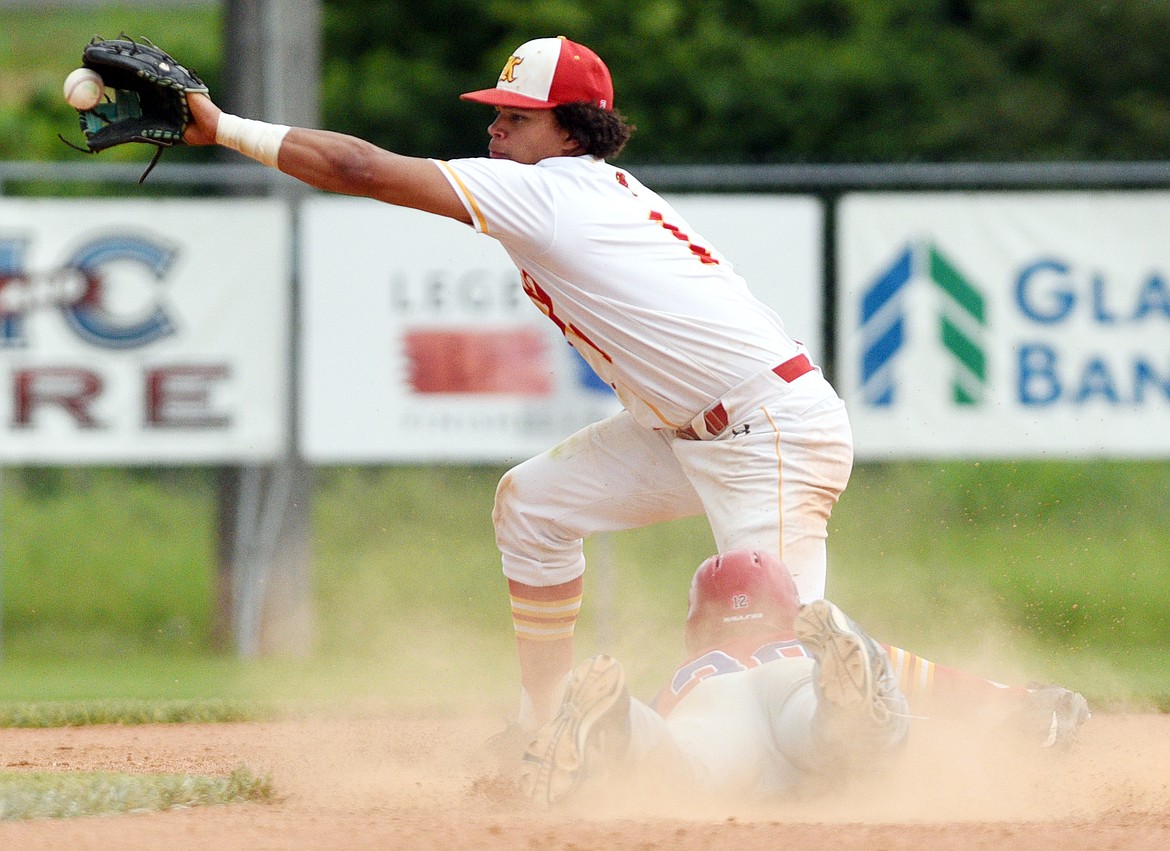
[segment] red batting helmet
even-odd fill
[[[798,591],[789,571],[777,557],[767,552],[741,549],[712,556],[703,562],[694,574],[690,590],[685,636],[688,653],[696,653],[714,646],[726,638],[792,628],[800,604]]]

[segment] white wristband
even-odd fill
[[[242,118],[228,113],[222,113],[219,118],[216,135],[216,142],[221,145],[233,149],[270,167],[276,167],[281,143],[291,127]]]

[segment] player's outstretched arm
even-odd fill
[[[391,204],[415,208],[470,223],[470,217],[456,193],[433,162],[425,159],[398,155],[355,137],[333,132],[303,128],[289,128],[244,119],[224,113],[204,94],[190,96],[192,121],[185,131],[184,140],[191,145],[221,144],[274,167],[316,188],[332,192],[369,197]]]

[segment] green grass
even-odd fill
[[[829,594],[893,642],[938,658],[955,658],[984,673],[1047,678],[1099,695],[1131,699],[1170,694],[1164,659],[1170,645],[1170,529],[1163,519],[1170,504],[1170,466],[1163,462],[983,462],[877,464],[858,469],[833,518]]]
[[[240,767],[227,778],[195,775],[93,773],[89,772],[0,772],[0,820],[77,817],[121,813],[137,813],[222,804],[274,801],[276,793],[269,777],[254,775],[249,769]]]
[[[176,701],[153,698],[141,700],[121,699],[47,702],[27,701],[0,703],[0,728],[51,728],[76,726],[202,723],[218,723],[257,720],[271,714],[258,705],[215,700]]]
[[[500,708],[514,699],[515,663],[507,598],[489,518],[493,492],[503,468],[452,466],[319,470],[313,514],[315,651],[310,659],[241,660],[211,653],[216,489],[212,470],[36,469],[4,472],[2,546],[3,633],[0,702],[224,701],[263,713],[273,705],[375,700],[405,711],[438,712],[466,704],[469,691]],[[831,523],[829,594],[883,638],[936,660],[1004,680],[1061,682],[1102,700],[1136,703],[1165,702],[1170,691],[1164,660],[1170,643],[1170,525],[1161,521],[1170,502],[1170,464],[1096,461],[1080,463],[908,463],[858,466]],[[704,521],[693,519],[595,539],[586,546],[591,565],[578,633],[580,653],[604,650],[626,660],[633,686],[648,694],[679,654],[689,576],[714,545]]]
[[[0,702],[223,701],[262,713],[274,706],[373,700],[407,711],[444,712],[466,704],[469,692],[504,713],[515,696],[515,658],[506,594],[489,516],[500,467],[333,468],[319,471],[313,514],[315,650],[310,658],[243,660],[210,652],[214,571],[215,479],[207,470],[131,471],[112,469],[4,471],[2,525],[4,618]],[[1164,660],[1170,643],[1170,525],[1161,522],[1170,499],[1170,464],[1095,461],[1080,463],[914,463],[859,466],[831,524],[829,594],[882,637],[911,650],[1000,679],[1057,681],[1109,701],[1157,703],[1170,695]],[[586,545],[591,564],[578,634],[579,652],[611,651],[627,661],[633,686],[646,694],[682,652],[681,629],[690,574],[714,546],[704,521],[695,519],[597,538]]]
[[[213,585],[215,491],[210,477],[191,473],[150,476],[113,470],[42,468],[19,476],[5,475],[5,491],[24,507],[2,514],[4,626],[15,645],[7,648],[8,655],[23,655],[30,646],[39,655],[72,655],[79,646],[105,659],[137,654],[144,648],[176,650],[206,649]]]

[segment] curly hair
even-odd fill
[[[603,109],[589,102],[584,101],[559,105],[553,108],[554,115],[559,123],[582,148],[584,153],[604,159],[618,157],[635,128],[620,113]]]

